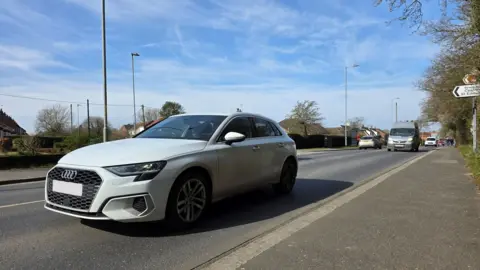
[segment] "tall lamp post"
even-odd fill
[[[136,129],[136,106],[135,87],[135,80],[134,61],[134,57],[139,56],[140,56],[139,53],[131,53],[132,63],[131,61],[132,67],[132,80],[133,98],[133,102],[134,116],[134,120],[133,135],[135,135]]]
[[[78,137],[80,137],[80,120],[79,111],[79,107],[82,105],[78,104],[77,105],[77,125],[78,133]]]
[[[345,66],[345,118],[344,125],[345,131],[344,132],[345,140],[345,146],[348,146],[347,133],[347,96],[347,92],[348,86],[347,88],[348,77],[347,79],[348,70],[349,66]],[[353,65],[349,67],[354,68],[359,67],[359,65],[357,64],[353,64]]]
[[[103,72],[103,76],[104,108],[104,119],[103,136],[103,140],[104,142],[108,141],[108,119],[107,98],[107,75],[106,64],[107,66],[106,57],[106,36],[105,31],[106,33],[105,20],[105,0],[102,0],[102,58]]]
[[[401,98],[397,97],[395,99],[394,97],[391,101],[391,118],[393,121],[393,103],[395,100],[399,100]],[[398,121],[397,106],[395,102],[396,107],[395,105],[395,122],[397,122]]]

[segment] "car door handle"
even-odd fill
[[[252,150],[255,151],[260,150],[260,147],[257,145],[256,145],[252,147]]]
[[[278,143],[278,145],[277,143],[278,147],[283,147],[286,145],[283,143]]]

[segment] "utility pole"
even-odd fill
[[[80,104],[77,104],[77,121],[78,137],[78,141],[80,137],[80,124],[79,119],[80,121],[79,110]]]
[[[143,124],[144,130],[146,126],[145,112],[144,107],[144,106],[142,103],[141,107],[142,111]]]
[[[106,33],[105,20],[105,0],[102,0],[102,55],[103,75],[103,79],[104,101],[104,118],[103,137],[103,141],[106,142],[108,141],[108,118],[107,97],[107,72],[106,67],[107,69],[106,52],[106,36],[105,31]]]
[[[135,78],[134,61],[134,57],[137,56],[141,56],[137,53],[131,53],[131,57],[132,61],[131,60],[132,70],[132,82],[133,96],[133,100],[134,118],[134,123],[133,121],[134,127],[134,134],[132,135],[135,135],[136,127],[136,105],[135,88]]]
[[[345,116],[344,129],[345,127],[344,134],[345,146],[348,146],[347,131],[347,94],[347,82],[348,66],[345,66],[345,83],[344,81],[345,87]],[[360,65],[356,64],[354,64],[350,67],[355,68],[359,66]]]
[[[395,102],[395,122],[398,122],[398,104],[399,103]]]
[[[89,99],[87,99],[87,126],[88,138],[90,138],[91,133],[90,120],[89,105]]]
[[[73,111],[72,107],[73,107],[71,103],[70,106],[70,119],[71,129],[71,133],[73,133]]]
[[[472,101],[473,112],[472,123],[473,135],[472,133],[473,143],[473,152],[476,153],[477,151],[477,116],[476,101],[476,97],[474,97]]]

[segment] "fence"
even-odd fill
[[[297,149],[319,148],[326,147],[330,148],[341,147],[345,146],[345,136],[334,136],[316,135],[304,136],[297,134],[289,134],[290,137],[295,141]],[[347,137],[347,146],[351,146],[352,137]]]

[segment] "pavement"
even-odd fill
[[[48,211],[43,208],[44,187],[42,182],[0,186],[0,259],[3,269],[65,269],[69,268],[82,269],[192,269],[258,236],[271,230],[306,211],[311,206],[319,203],[378,174],[387,169],[405,163],[413,158],[426,154],[426,150],[421,152],[388,152],[384,150],[353,150],[351,151],[330,151],[300,156],[298,181],[292,194],[285,196],[276,196],[268,189],[256,191],[215,204],[206,218],[194,229],[175,234],[167,231],[162,224],[125,224],[110,222],[87,222]]]
[[[0,170],[0,185],[4,185],[18,183],[28,182],[35,181],[39,181],[45,179],[47,173],[50,168],[33,168],[31,169],[18,169],[4,170]]]
[[[386,179],[357,197],[339,207],[296,232],[263,252],[253,245],[238,250],[222,263],[238,263],[238,258],[249,258],[238,269],[428,269],[480,269],[480,197],[467,173],[462,157],[455,148],[447,148],[436,151]],[[273,241],[281,235],[277,232],[272,232]],[[228,266],[214,269],[234,269]],[[286,225],[284,231],[293,230]],[[251,254],[257,248],[258,254]]]

